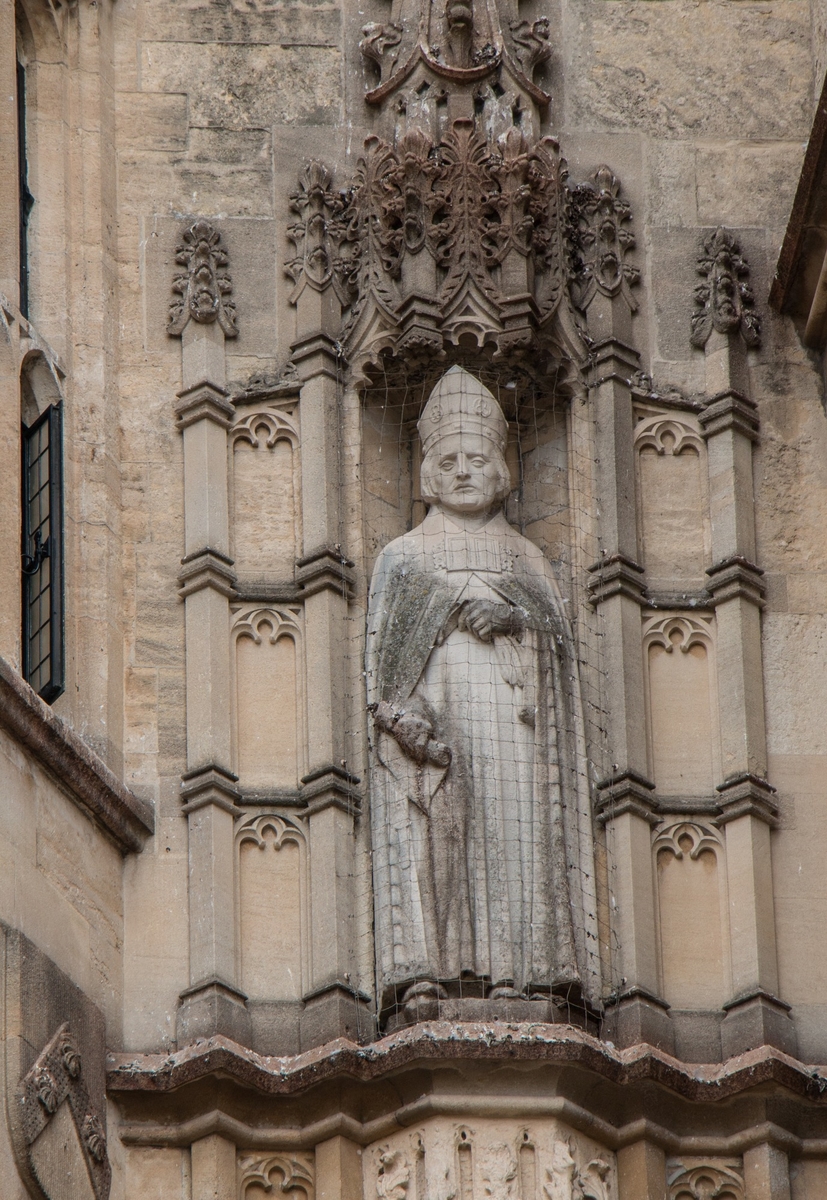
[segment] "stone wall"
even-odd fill
[[[381,548],[423,519],[415,422],[436,378],[455,361],[484,377],[512,423],[507,458],[515,484],[505,512],[554,564],[577,638],[592,786],[603,1004],[559,1014],[621,1047],[652,1045],[686,1063],[713,1062],[769,1044],[813,1067],[827,1056],[822,948],[826,570],[823,534],[827,424],[820,374],[791,322],[766,304],[825,65],[823,4],[788,0],[571,0],[507,13],[534,30],[535,69],[523,55],[505,87],[451,78],[430,109],[425,57],[393,95],[364,100],[390,83],[400,63],[359,53],[368,23],[414,27],[414,5],[132,0],[55,7],[24,0],[16,43],[27,68],[32,304],[27,322],[17,308],[17,197],[6,170],[0,190],[0,276],[0,554],[0,654],[20,668],[19,373],[34,357],[47,365],[66,419],[67,686],[53,710],[155,816],[155,839],[120,847],[19,732],[1,727],[0,920],[44,954],[102,1015],[108,1048],[136,1063],[136,1098],[113,1076],[124,1142],[109,1140],[114,1196],[261,1197],[270,1189],[391,1200],[492,1196],[523,1200],[707,1194],[694,1169],[714,1170],[714,1195],[787,1197],[775,1155],[790,1154],[793,1200],[816,1200],[823,1190],[823,1148],[799,1111],[768,1142],[743,1130],[782,1120],[769,1102],[721,1124],[708,1095],[704,1128],[674,1102],[638,1162],[619,1116],[586,1099],[596,1068],[584,1067],[569,1091],[595,1124],[531,1126],[462,1101],[439,1125],[415,1114],[394,1125],[397,1099],[294,1099],[256,1122],[255,1103],[204,1072],[177,1108],[158,1081],[195,1038],[229,1038],[254,1056],[312,1054],[335,1037],[370,1045],[377,1039],[368,744],[363,668],[368,581]],[[437,161],[452,121],[474,118],[493,147],[498,121],[511,120],[533,150],[550,133],[556,187],[611,190],[615,229],[629,229],[627,291],[589,298],[559,223],[568,265],[553,338],[536,313],[547,300],[530,269],[505,298],[538,289],[520,319],[533,338],[522,358],[488,335],[497,321],[478,296],[466,330],[456,312],[433,316],[426,250],[386,268],[362,224],[362,258],[415,315],[407,326],[359,303],[338,258],[323,281],[306,282],[325,255],[353,253],[331,225],[353,206],[367,136],[398,144],[422,113]],[[737,245],[761,324],[760,345],[743,324],[691,340],[700,253],[720,226]],[[169,312],[201,218],[225,256],[218,322]],[[477,1084],[493,1106],[514,1082],[478,1064]],[[3,162],[16,162],[14,110],[2,102]],[[486,1145],[470,1175],[457,1140],[466,1127]],[[308,208],[318,201],[325,233],[311,262]],[[421,1071],[403,1099],[450,1087]],[[3,51],[0,94],[14,94],[14,55]],[[3,5],[0,46],[14,46],[14,6]],[[0,1143],[0,1168],[11,1177],[11,1142]],[[793,1084],[761,1076],[776,1097]],[[662,1115],[638,1097],[642,1122]],[[429,348],[406,345],[412,324]],[[427,1167],[431,1138],[445,1160]],[[250,1095],[271,1095],[256,1075]]]

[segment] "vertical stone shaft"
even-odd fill
[[[229,539],[227,432],[234,412],[225,392],[224,333],[217,322],[203,324],[190,320],[182,332],[183,386],[176,411],[184,445],[185,550],[180,578],[186,611],[187,770],[182,786],[189,840],[190,985],[183,993],[178,1018],[178,1042],[220,1033],[244,1042],[249,1040],[249,1021],[243,994],[237,988],[234,861],[235,778],[232,772],[230,622],[229,603],[235,581]]]
[[[762,572],[755,562],[753,446],[758,439],[759,424],[756,407],[746,393],[748,378],[746,353],[737,332],[711,333],[705,346],[707,387],[712,398],[699,418],[707,441],[713,564],[708,572],[717,625],[717,669],[723,778],[718,787],[723,809],[720,824],[725,826],[733,998],[722,1026],[722,1046],[725,1057],[767,1042],[791,1051],[796,1047],[787,1005],[777,999],[778,982],[770,835],[777,813],[768,781],[761,638]]]
[[[663,1200],[666,1171],[665,1151],[645,1139],[620,1148],[617,1153],[618,1185],[619,1200]]]
[[[67,125],[77,133],[67,143],[66,227],[75,250],[70,257],[67,313],[55,312],[51,261],[54,248],[36,239],[32,249],[32,321],[47,338],[60,330],[66,338],[70,385],[64,423],[64,485],[67,498],[83,494],[83,505],[77,520],[65,523],[67,662],[67,688],[63,702],[72,720],[118,775],[122,772],[123,702],[122,557],[121,553],[120,422],[116,353],[119,340],[114,130],[114,79],[113,18],[111,5],[78,6],[67,26]]]
[[[606,824],[610,867],[610,898],[613,926],[613,981],[619,994],[617,1007],[609,1015],[611,1035],[622,1044],[645,1041],[670,1049],[673,1039],[665,1005],[659,998],[654,883],[651,853],[651,826],[655,823],[653,786],[648,776],[640,606],[643,598],[642,569],[636,561],[638,544],[633,439],[633,409],[628,380],[638,367],[637,354],[615,336],[599,342],[593,367],[592,401],[595,425],[599,560],[593,568],[592,595],[600,615],[606,700],[606,733],[610,760],[607,777],[599,783],[598,818]],[[601,328],[611,327],[614,310],[626,305],[620,297],[611,302],[600,296],[596,318]],[[618,312],[618,325],[627,333],[628,313]]]
[[[0,554],[5,565],[0,575],[0,654],[19,668],[21,659],[20,620],[21,577],[20,568],[20,498],[21,484],[19,472],[20,402],[18,367],[18,328],[15,322],[4,318],[0,327],[0,444],[4,449],[7,469],[0,473],[0,508],[5,518],[0,524]],[[0,44],[4,49],[0,56],[0,212],[14,214],[18,212],[18,180],[15,100],[16,92],[15,67],[15,18],[13,4],[2,4],[0,8]],[[18,232],[16,221],[0,221],[0,290],[16,305],[18,298]]]
[[[0,44],[3,48],[0,58],[0,167],[0,212],[11,215],[19,211],[16,91],[16,28],[14,5],[7,3],[0,6]],[[19,297],[18,228],[16,222],[8,219],[0,223],[0,291],[17,305]]]
[[[355,1143],[340,1135],[319,1143],[315,1148],[316,1195],[317,1200],[362,1200],[363,1192],[361,1150]]]
[[[0,508],[5,518],[0,524],[0,554],[5,565],[0,575],[0,653],[16,666],[20,667],[20,500],[19,453],[16,448],[19,442],[20,404],[17,358],[18,331],[15,323],[9,322],[8,333],[0,327],[0,446],[5,447],[5,461],[11,468],[0,473]],[[13,3],[0,5],[0,121],[0,213],[16,214],[19,210],[17,153],[15,9]],[[16,221],[9,219],[0,222],[0,291],[16,305],[19,297],[18,227]]]
[[[308,806],[311,930],[310,983],[302,1025],[302,1043],[308,1047],[343,1034],[357,1035],[362,1003],[356,999],[350,976],[353,965],[353,817],[358,801],[354,779],[347,770],[344,732],[348,706],[346,654],[348,603],[354,575],[341,543],[340,503],[341,497],[339,374],[335,338],[341,318],[332,287],[321,293],[306,287],[297,301],[297,339],[291,350],[301,377],[302,514],[303,546],[295,575],[304,595],[307,694],[312,698],[307,717],[309,771],[302,782]]]
[[[790,1200],[790,1190],[789,1163],[787,1155],[780,1149],[767,1143],[761,1143],[745,1151],[743,1157],[745,1193],[746,1200]]]
[[[235,1200],[237,1190],[236,1147],[217,1133],[193,1141],[191,1148],[191,1187],[193,1200]]]

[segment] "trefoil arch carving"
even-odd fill
[[[661,615],[650,618],[644,623],[643,640],[645,650],[654,645],[661,645],[668,653],[672,653],[676,648],[686,654],[695,645],[702,645],[710,651],[714,648],[714,617],[672,613],[665,616]]]
[[[696,860],[705,852],[711,852],[720,857],[724,844],[720,834],[714,827],[690,820],[683,820],[655,830],[653,834],[653,852],[656,854],[662,850],[671,852],[677,859],[682,859],[686,853],[691,860]]]
[[[280,608],[268,606],[237,609],[232,626],[232,634],[235,640],[246,637],[251,638],[256,644],[260,644],[263,637],[268,637],[272,645],[281,637],[287,636],[298,642],[301,636],[302,629],[300,617],[301,611],[300,606]],[[262,634],[263,626],[269,626],[270,632]]]
[[[251,1188],[261,1189],[269,1194],[291,1196],[293,1200],[313,1200],[315,1193],[314,1174],[309,1155],[295,1156],[272,1154],[240,1154],[238,1161],[239,1187],[239,1200],[246,1200]]]
[[[238,820],[236,831],[236,841],[239,847],[246,842],[253,842],[262,850],[268,845],[267,832],[272,832],[273,836],[272,846],[275,851],[279,851],[285,843],[292,842],[301,847],[306,848],[306,832],[301,825],[280,813],[266,812],[262,814],[254,813],[247,813]]]
[[[255,962],[247,963],[247,956],[257,959],[270,953],[258,930],[254,929],[248,938],[244,936],[243,872],[245,868],[242,851],[245,846],[255,846],[260,854],[280,854],[287,846],[295,846],[298,852],[298,944],[290,949],[296,953],[301,995],[308,990],[310,975],[310,937],[309,842],[306,829],[300,817],[294,818],[269,809],[262,812],[247,811],[238,818],[235,829],[237,941],[239,956],[240,977],[244,979],[250,966],[255,977]],[[269,1156],[266,1160],[250,1160],[250,1182],[255,1178],[254,1169],[263,1170],[280,1172],[283,1178],[279,1190],[286,1193],[309,1183],[311,1188],[304,1188],[307,1196],[312,1197],[312,1174],[308,1176],[302,1174],[308,1165],[297,1161],[298,1172],[292,1174],[283,1167],[294,1160],[279,1160],[279,1156]],[[263,868],[267,859],[262,859],[258,861]]]
[[[743,1200],[745,1193],[744,1180],[740,1163],[712,1162],[700,1163],[681,1162],[667,1164],[667,1200]]]
[[[642,417],[635,426],[634,437],[635,448],[639,452],[646,448],[653,448],[659,456],[667,455],[678,456],[686,451],[695,452],[700,456],[706,450],[699,423],[690,416],[671,413],[657,413]]]
[[[262,444],[262,430],[264,431],[263,442],[269,448],[273,448],[278,440],[288,440],[294,449],[298,447],[300,438],[297,424],[289,415],[279,409],[269,407],[240,415],[230,430],[230,437],[232,445],[239,441],[247,441],[256,449]]]

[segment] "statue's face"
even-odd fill
[[[444,437],[437,447],[435,469],[430,477],[439,504],[445,511],[463,515],[479,514],[491,509],[501,502],[504,464],[501,456],[488,440],[478,434],[456,433]]]

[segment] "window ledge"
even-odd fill
[[[154,831],[154,817],[151,805],[130,792],[105,764],[64,721],[47,706],[6,660],[0,657],[0,725],[10,732],[61,785],[70,798],[84,814],[106,833],[122,853],[141,851],[146,838]]]

